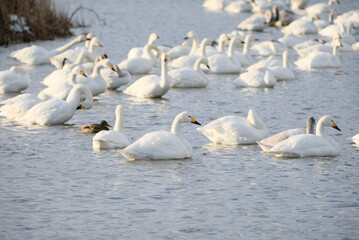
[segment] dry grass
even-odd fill
[[[71,24],[68,17],[63,13],[57,11],[52,5],[51,0],[0,0],[0,45],[7,45],[13,43],[27,42],[37,40],[51,40],[57,37],[67,37],[73,34],[70,31]]]

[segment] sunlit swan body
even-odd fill
[[[85,51],[89,52],[82,58],[80,63],[93,62],[94,62],[95,59],[97,55],[96,49],[99,47],[103,47],[100,41],[97,37],[93,37],[90,41],[89,46],[87,47],[80,47],[72,49],[70,49],[50,58],[51,63],[55,66],[58,66],[58,61],[62,62],[65,58],[71,62],[75,62],[78,58],[80,53]]]
[[[89,87],[94,97],[105,92],[107,88],[107,83],[103,78],[100,71],[104,68],[108,68],[112,70],[112,71],[116,71],[113,64],[111,64],[109,59],[105,59],[96,63],[92,74],[85,78],[79,77],[81,78],[77,79],[77,83],[80,83],[85,85]]]
[[[281,66],[283,62],[276,55],[272,55],[265,59],[261,60],[258,62],[251,65],[247,67],[247,71],[257,71],[263,68],[267,68],[273,66]]]
[[[217,54],[225,54],[225,48],[226,42],[230,40],[230,38],[224,33],[223,33],[219,36],[218,41],[218,46],[217,48],[208,46],[206,48],[206,54],[208,57]],[[200,52],[198,51],[196,51],[196,55],[200,54]]]
[[[132,58],[141,57],[143,53],[143,47],[135,47],[129,50],[127,57],[128,59]],[[148,40],[147,45],[154,45],[154,44],[159,37],[157,34],[153,33],[151,33]]]
[[[224,8],[226,4],[226,0],[205,0],[202,5],[207,11],[222,11]]]
[[[327,14],[331,11],[331,7],[333,3],[338,3],[339,5],[339,0],[329,0],[328,3],[317,3],[306,8],[305,10],[309,16],[314,16],[322,14]]]
[[[262,139],[266,137],[268,133],[267,127],[258,116],[254,110],[250,109],[248,112],[248,117],[246,118],[241,117],[233,115],[222,117],[202,127],[196,129],[203,134],[210,140],[214,143],[229,145],[244,144],[253,144]]]
[[[119,63],[118,66],[121,70],[125,70],[129,72],[131,74],[146,74],[150,72],[154,67],[156,63],[156,58],[152,52],[151,49],[156,48],[154,49],[158,48],[152,44],[146,44],[143,49],[143,52],[141,57],[139,57],[129,58]]]
[[[188,112],[183,112],[178,114],[174,120],[172,125],[171,132],[165,131],[159,131],[151,132],[146,134],[135,142],[130,145],[120,152],[127,158],[130,160],[145,159],[178,159],[191,158],[193,150],[191,145],[188,141],[183,138],[181,134],[180,129],[182,123],[191,123],[195,124],[200,125]]]
[[[334,23],[340,25],[349,26],[350,23],[352,23],[356,26],[358,26],[359,22],[359,10],[357,9],[355,10],[353,10],[343,13],[340,15],[335,19],[334,18]]]
[[[22,123],[29,124],[47,125],[60,124],[64,123],[72,118],[73,114],[80,104],[81,96],[85,94],[85,101],[92,103],[92,95],[89,89],[83,85],[79,84],[74,86],[67,97],[66,101],[58,99],[51,99],[37,104],[31,108],[22,115],[16,118],[16,120]]]
[[[101,74],[102,78],[106,81],[107,85],[107,89],[111,90],[115,90],[122,86],[127,84],[132,78],[130,73],[126,71],[121,71],[117,65],[113,65],[113,66],[115,70],[114,70],[107,68],[101,70]]]
[[[295,157],[318,156],[334,156],[339,155],[340,149],[338,144],[332,139],[324,133],[324,126],[332,127],[340,131],[340,130],[332,119],[334,119],[330,116],[326,115],[319,119],[316,129],[316,135],[310,134],[301,134],[290,137],[285,140],[280,142],[272,147],[269,152],[280,156],[289,157]]]
[[[235,13],[250,12],[252,11],[252,4],[250,1],[244,0],[237,0],[227,4],[224,8],[224,10],[230,13],[237,14]]]
[[[208,38],[204,38],[206,39],[203,39],[200,45],[200,55],[191,55],[192,50],[189,55],[186,55],[175,59],[167,65],[169,66],[169,67],[173,69],[182,68],[191,68],[194,64],[198,58],[206,56],[206,46],[210,45],[213,46],[213,44]]]
[[[266,41],[256,44],[252,45],[251,49],[250,47],[250,52],[252,56],[263,56],[278,55],[282,55],[282,53],[286,50],[287,50],[286,46],[284,45],[280,42],[273,40],[271,41]]]
[[[354,24],[353,23],[349,23],[348,27],[347,25],[346,27],[341,25],[341,26],[334,24],[330,25],[327,27],[319,31],[319,34],[328,38],[333,38],[333,36],[337,36],[339,33],[341,40],[341,41],[351,44],[355,43],[356,41],[355,37],[353,35]]]
[[[0,115],[5,117],[8,119],[12,120],[19,116],[23,114],[28,110],[37,104],[41,102],[41,99],[31,94],[22,94],[15,97],[5,100],[1,102],[0,103],[2,105],[0,108]]]
[[[276,79],[271,71],[267,69],[261,69],[257,71],[253,71],[242,73],[241,73],[239,77],[233,80],[233,84],[237,87],[243,87],[264,88],[269,88],[274,87],[276,83]]]
[[[292,9],[304,9],[307,4],[309,0],[292,0],[290,1]]]
[[[207,86],[209,81],[207,77],[203,72],[200,67],[201,64],[208,66],[208,61],[206,57],[202,57],[196,60],[193,68],[187,68],[175,69],[168,72],[168,74],[170,81],[170,86],[174,88],[198,88],[205,87]]]
[[[167,56],[163,53],[161,57],[162,61],[162,63],[161,76],[155,75],[147,75],[140,78],[133,83],[126,89],[125,88],[124,93],[142,98],[154,98],[161,97],[165,94],[166,94],[170,87],[170,84],[168,79],[167,60]]]
[[[286,80],[292,80],[296,79],[296,77],[294,73],[289,67],[289,55],[288,50],[286,51],[284,51],[282,55],[283,57],[283,65],[281,66],[275,65],[277,66],[271,66],[267,67],[273,74],[277,81]]]
[[[340,41],[336,41],[338,42],[334,45],[332,54],[327,52],[312,52],[310,53],[306,56],[298,59],[295,63],[300,69],[331,68],[339,68],[341,67],[341,63],[339,55],[338,47],[342,45]]]
[[[313,18],[309,18],[306,16],[303,17],[292,22],[287,26],[281,29],[283,30],[280,31],[286,35],[292,35],[301,36],[309,34],[316,34],[318,31],[318,27],[313,23],[314,19]]]
[[[354,142],[354,143],[359,145],[359,133],[350,138],[348,138]]]
[[[300,134],[314,134],[314,130],[315,120],[312,116],[307,119],[307,127],[305,128],[298,128],[286,130],[267,138],[257,141],[257,144],[261,147],[263,151],[269,151],[274,145],[287,139],[292,136]]]
[[[55,98],[65,100],[69,94],[73,87],[77,83],[76,78],[79,75],[86,76],[84,72],[84,68],[80,66],[75,66],[71,71],[70,75],[66,76],[69,79],[61,79],[56,83],[54,83],[46,88],[40,91],[38,95],[37,95],[40,99],[45,100],[52,99],[50,98]]]
[[[219,53],[212,55],[208,57],[209,66],[212,72],[215,73],[221,74],[232,73],[239,73],[242,68],[240,64],[237,60],[234,53],[235,53],[235,44],[240,42],[239,38],[235,37],[230,40],[230,44],[229,46],[227,56],[223,53]]]
[[[263,12],[258,12],[245,19],[239,24],[238,24],[237,28],[241,30],[256,31],[263,31],[266,27],[267,29],[268,25],[267,22],[271,15],[270,11],[261,11]]]
[[[116,113],[116,120],[114,128],[114,130],[104,131],[102,131],[96,134],[93,138],[93,149],[105,149],[122,148],[127,147],[130,143],[126,136],[125,136],[123,132],[124,126],[124,113],[125,115],[124,109],[122,105],[117,105],[115,115]]]
[[[52,50],[48,50],[40,46],[33,45],[13,52],[10,55],[11,58],[14,58],[19,61],[26,64],[31,65],[35,65],[46,64],[50,63],[50,57],[54,56],[64,51],[77,43],[79,43],[86,40],[86,38],[84,35],[80,35],[68,43],[62,46]]]
[[[12,66],[9,70],[1,71],[0,74],[0,94],[5,93],[17,93],[25,89],[27,89],[30,83],[30,78],[28,72],[24,68],[20,67]]]
[[[309,37],[307,36],[302,36],[288,35],[280,38],[277,40],[280,42],[288,48],[292,48],[297,44],[299,44],[309,39]]]

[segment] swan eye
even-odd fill
[[[227,36],[226,35],[226,40],[230,41],[229,40],[231,39]]]

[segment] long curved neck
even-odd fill
[[[307,123],[306,134],[314,134],[314,126],[315,122],[314,118],[308,118]]]
[[[316,135],[320,136],[324,136],[325,135],[324,132],[324,118],[321,118],[321,120],[320,118],[316,127]]]
[[[201,58],[199,60],[198,58],[194,65],[194,70],[198,71],[202,71],[200,67],[200,66],[203,62]]]
[[[237,42],[236,38],[233,38],[230,42],[227,55],[230,59],[232,56],[234,56],[235,44]]]
[[[89,52],[87,51],[81,51],[77,58],[73,64],[78,64],[82,62],[84,58],[89,56]]]
[[[74,45],[79,42],[78,39],[79,38],[76,38],[71,41],[62,46],[57,48],[53,50],[54,54],[55,55],[56,55],[63,52],[64,51],[68,49]]]
[[[255,112],[251,109],[250,109],[248,113],[247,119],[251,124],[253,126],[258,129],[262,128],[266,126],[259,118]]]
[[[91,76],[93,77],[98,76],[100,75],[100,71],[103,67],[104,69],[104,67],[101,61],[100,61],[95,64],[95,65]]]
[[[171,133],[177,135],[175,136],[181,137],[180,127],[181,123],[178,116],[174,119],[171,129]]]
[[[200,55],[201,57],[206,56],[206,51],[205,51],[207,43],[204,41],[203,41],[200,46]]]
[[[96,42],[94,43],[95,42],[90,42],[88,49],[88,50],[90,53],[94,53],[95,52],[95,48],[97,44]]]
[[[335,56],[339,57],[339,53],[337,44],[335,42],[333,49],[332,54]]]
[[[248,34],[245,39],[245,41],[243,49],[243,55],[247,55],[249,52],[250,37]]]
[[[75,110],[78,106],[80,102],[81,98],[80,97],[80,89],[76,88],[77,89],[73,88],[70,92],[66,100],[67,103],[71,105],[74,111],[75,111]]]
[[[124,110],[122,106],[117,109],[116,110],[116,120],[114,128],[115,131],[123,132],[124,126]]]
[[[218,53],[223,53],[224,51],[224,47],[225,39],[220,39],[219,43],[218,44]]]
[[[198,48],[198,38],[197,36],[193,36],[192,39],[193,40],[191,49],[189,55],[194,55],[196,51]]]
[[[151,49],[153,49],[153,48],[158,50],[158,48],[152,44],[146,44],[143,49],[143,53],[142,56],[143,58],[152,59],[152,60],[155,59],[155,55],[152,53]]]
[[[168,85],[169,85],[167,73],[168,72],[166,60],[162,60],[161,73],[161,80],[160,84],[161,88],[163,88],[167,86]]]
[[[288,51],[284,51],[286,52],[283,52],[283,66],[284,68],[288,68],[289,64],[289,58]]]

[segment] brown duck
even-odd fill
[[[88,124],[81,127],[81,132],[92,133],[97,133],[103,130],[109,131],[108,130],[110,129],[107,127],[111,127],[105,120],[101,120],[99,124]]]

